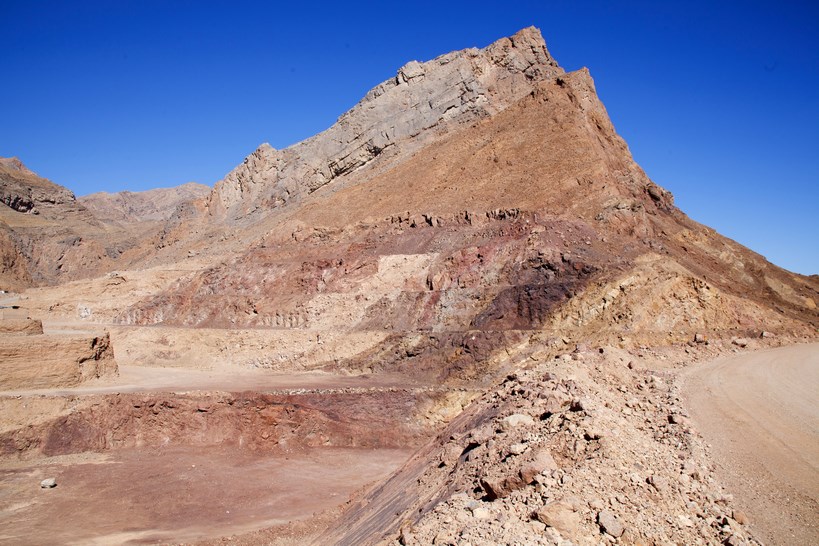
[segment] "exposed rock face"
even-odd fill
[[[0,390],[31,389],[76,386],[88,380],[117,374],[117,368],[108,332],[97,336],[53,335],[30,336],[26,335],[5,335],[0,338]],[[35,359],[31,358],[34,351],[37,355]],[[32,360],[36,361],[38,365],[32,365]]]
[[[32,285],[32,279],[26,258],[22,253],[20,248],[14,239],[11,228],[4,222],[0,221],[0,289],[10,291],[18,291],[24,288]]]
[[[128,225],[138,222],[156,222],[167,221],[179,207],[209,194],[211,187],[191,182],[176,187],[154,189],[141,192],[134,192],[126,191],[115,193],[100,192],[81,197],[77,200],[99,219],[103,221]]]
[[[36,175],[15,158],[0,160],[0,258],[0,289],[15,290],[34,284],[53,283],[59,277],[83,276],[98,272],[111,249],[107,247],[107,236],[99,237],[105,229],[101,222],[80,205],[69,190]]]
[[[265,143],[216,186],[208,202],[210,213],[220,220],[238,219],[254,212],[265,212],[302,198],[328,183],[344,179],[345,175],[373,162],[377,158],[393,158],[428,144],[445,133],[503,110],[532,91],[535,84],[563,72],[549,54],[538,29],[527,28],[509,38],[504,38],[483,49],[470,49],[447,54],[425,63],[413,61],[400,68],[396,76],[372,89],[359,104],[339,118],[337,123],[322,133],[284,150],[275,150]]]
[[[0,429],[0,455],[30,455],[34,450],[49,456],[137,447],[161,448],[168,445],[190,445],[204,448],[242,445],[254,451],[292,454],[305,448],[326,446],[339,447],[386,448],[417,445],[429,432],[405,417],[424,401],[435,398],[435,394],[408,391],[386,394],[382,392],[303,394],[233,393],[219,392],[174,394],[168,393],[128,393],[86,398],[62,408],[57,414],[36,419],[35,426],[22,426]],[[0,400],[5,410],[16,411],[23,402]],[[58,399],[44,397],[40,402],[58,404]]]

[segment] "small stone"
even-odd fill
[[[472,510],[472,514],[474,518],[479,519],[485,520],[486,519],[490,519],[492,515],[488,509],[484,507],[479,507]]]
[[[648,478],[648,483],[652,485],[657,491],[661,493],[665,493],[668,489],[669,485],[666,479],[657,475],[653,475]]]
[[[671,424],[688,425],[688,420],[682,415],[678,413],[673,413],[668,415],[668,422]]]
[[[705,343],[707,340],[704,334],[700,333],[696,333],[694,336],[694,342],[697,343]]]
[[[509,453],[513,454],[514,455],[520,455],[526,451],[527,447],[527,445],[523,443],[515,443],[517,444],[512,444],[509,448]]]
[[[408,546],[414,542],[414,537],[410,529],[406,527],[402,527],[399,532],[399,543],[403,546]]]
[[[531,461],[522,465],[519,471],[519,475],[524,482],[528,484],[533,482],[535,477],[545,472],[550,472],[559,469],[548,448],[544,448],[537,451]]]
[[[604,435],[603,431],[596,428],[588,428],[584,433],[584,438],[588,441],[597,440],[601,439]]]
[[[747,546],[747,542],[744,541],[741,537],[736,534],[732,534],[726,539],[724,543],[728,546]]]
[[[576,398],[571,402],[570,409],[572,411],[588,411],[591,407],[591,401],[587,398]]]
[[[545,505],[535,513],[535,517],[547,526],[554,528],[563,535],[572,536],[576,534],[580,521],[580,515],[575,512],[570,504],[563,502],[552,502]]]
[[[699,479],[700,475],[698,468],[695,462],[689,459],[684,462],[682,467],[683,473],[696,479]]]
[[[47,478],[49,479],[45,479],[40,482],[40,487],[43,488],[47,489],[49,488],[53,488],[57,486],[56,478]]]
[[[522,414],[514,414],[504,418],[501,423],[503,429],[507,430],[523,425],[523,426],[534,425],[534,420],[530,415]]]
[[[744,338],[736,338],[732,340],[732,344],[736,345],[736,346],[744,348],[749,344],[748,340]]]
[[[735,521],[741,525],[748,525],[748,519],[745,513],[741,511],[737,510],[733,510],[732,516]]]
[[[605,510],[598,512],[597,520],[602,531],[618,539],[624,532],[625,528],[619,521],[611,512]]]
[[[463,450],[460,446],[454,443],[449,443],[443,447],[440,457],[440,462],[445,466],[454,466],[458,461]]]
[[[516,476],[504,478],[489,478],[481,480],[481,485],[486,492],[490,501],[498,498],[504,498],[514,491],[520,489],[526,485],[520,478]]]

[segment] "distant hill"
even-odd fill
[[[114,193],[100,192],[80,197],[78,201],[101,220],[114,223],[125,224],[136,222],[157,222],[169,220],[179,205],[207,196],[212,189],[208,186],[192,182],[169,188],[161,188],[138,192],[125,191]]]

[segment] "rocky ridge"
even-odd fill
[[[40,177],[30,170],[16,157],[0,159],[0,202],[15,211],[24,213],[39,214],[43,208],[58,205],[73,205],[75,201],[73,193],[69,190]]]
[[[412,61],[403,66],[394,77],[376,86],[355,106],[326,131],[283,150],[276,150],[265,143],[216,185],[208,200],[208,212],[219,221],[237,220],[253,213],[266,213],[287,203],[295,202],[329,183],[343,180],[345,175],[376,163],[384,164],[429,144],[440,136],[474,121],[496,114],[532,91],[536,83],[560,74],[562,70],[551,57],[538,30],[528,27],[509,38],[504,38],[483,49],[471,49],[450,53],[424,63]]]
[[[173,214],[207,192],[210,188],[200,185],[184,185],[178,188],[88,196],[78,199],[67,189],[37,175],[16,158],[0,158],[0,289],[17,290],[28,287],[94,277],[141,262],[155,253],[156,240]]]

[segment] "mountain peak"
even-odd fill
[[[282,150],[261,146],[215,186],[207,203],[212,216],[235,220],[296,201],[330,183],[349,180],[352,174],[379,164],[385,159],[412,152],[459,128],[502,111],[533,91],[537,83],[565,73],[549,53],[539,30],[531,26],[481,49],[473,48],[448,53],[426,62],[412,61],[401,67],[394,76],[371,89],[357,105],[342,115],[332,127],[311,138]]]

